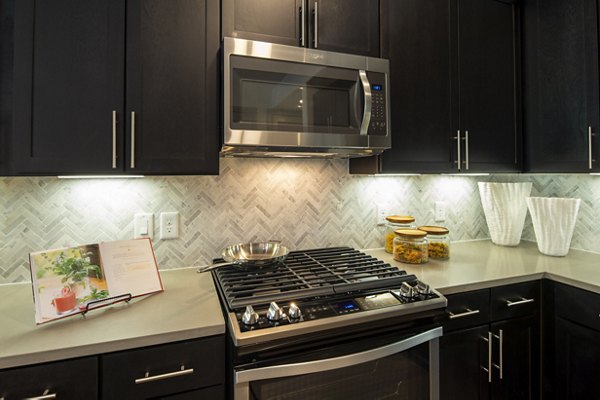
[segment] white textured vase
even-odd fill
[[[527,211],[527,204],[525,200],[531,193],[532,182],[510,183],[479,182],[478,185],[483,208],[490,235],[492,242],[498,245],[509,246],[517,246],[520,242]]]
[[[541,253],[552,256],[564,256],[568,253],[581,201],[580,199],[570,198],[561,198],[529,197],[527,200],[528,207],[531,214],[538,248]]]

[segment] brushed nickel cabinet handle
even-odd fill
[[[158,375],[150,376],[149,372],[146,372],[144,377],[142,378],[135,379],[135,384],[142,384],[155,381],[173,378],[174,377],[186,375],[194,373],[194,368],[185,369],[185,365],[181,365],[181,370],[163,374]]]
[[[453,319],[460,318],[472,315],[478,314],[481,311],[479,310],[472,310],[468,308],[465,308],[466,312],[458,313],[460,314],[455,314],[450,311],[447,312],[449,316],[449,319]]]
[[[593,169],[593,162],[595,161],[593,158],[592,138],[596,135],[592,130],[592,126],[588,126],[588,167],[590,170]]]
[[[464,138],[465,142],[465,168],[468,172],[469,168],[469,133],[467,129],[465,132]]]
[[[135,167],[135,112],[132,111],[131,114],[131,155],[130,166],[133,170]]]
[[[116,145],[117,137],[117,111],[113,109],[112,114],[112,168],[115,169],[117,168],[117,143]]]
[[[499,377],[502,381],[503,377],[503,331],[501,328],[499,331],[499,335],[493,335],[493,337],[499,340],[499,365],[495,364],[492,365],[499,370]]]
[[[531,303],[535,301],[535,299],[530,299],[522,298],[522,299],[518,301],[514,301],[506,300],[506,305],[509,307]]]
[[[302,0],[302,4],[300,9],[301,27],[301,34],[300,43],[301,47],[305,47],[306,43],[306,18],[305,14],[307,7],[307,0]]]
[[[50,400],[58,398],[56,393],[49,393],[49,389],[46,389],[41,396],[40,396],[25,398],[22,400]],[[3,396],[0,400],[3,400],[4,398]]]
[[[453,139],[456,139],[457,143],[457,170],[460,171],[461,169],[461,139],[460,130],[457,130],[457,136],[453,137]]]
[[[317,49],[318,47],[318,3],[316,0],[314,3],[314,48]]]
[[[482,337],[482,338],[486,343],[487,341],[488,349],[488,359],[487,368],[481,365],[481,369],[487,373],[488,377],[488,382],[491,383],[492,381],[492,333],[488,331],[488,335],[486,339],[486,337]]]

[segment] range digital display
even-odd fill
[[[360,310],[360,309],[357,303],[353,300],[347,300],[339,302],[330,304],[337,310],[338,313],[342,313],[343,314],[351,312]]]

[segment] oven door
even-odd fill
[[[288,400],[353,399],[372,399],[376,398],[417,400],[439,399],[439,338],[442,334],[442,328],[438,327],[418,333],[385,335],[380,337],[357,340],[339,340],[339,344],[334,347],[330,346],[304,354],[278,359],[270,364],[262,362],[260,366],[254,368],[247,366],[234,368],[234,400],[258,399],[263,400],[284,399]]]

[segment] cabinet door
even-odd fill
[[[460,82],[460,126],[463,148],[461,171],[491,171],[495,172],[520,170],[520,132],[517,97],[519,85],[517,69],[518,61],[517,33],[518,21],[516,6],[495,0],[458,0],[458,43]]]
[[[381,5],[381,37],[382,57],[390,60],[390,106],[392,141],[392,148],[384,152],[380,160],[380,172],[447,172],[455,170],[452,155],[453,141],[458,125],[457,109],[452,107],[458,104],[458,98],[453,97],[453,88],[457,83],[455,52],[451,50],[449,34],[450,26],[450,5],[448,0],[382,0]]]
[[[539,398],[539,387],[540,383],[539,349],[540,345],[539,334],[539,325],[537,317],[527,317],[523,318],[516,318],[491,324],[491,330],[494,335],[493,363],[499,367],[493,367],[492,400],[498,400],[509,399],[513,400],[526,399],[526,400]]]
[[[597,377],[600,370],[600,332],[571,322],[559,317],[555,321],[556,332],[555,355],[556,364],[555,368],[554,391],[556,399],[570,399],[597,398],[600,391],[600,382]]]
[[[302,29],[301,18],[305,18],[305,35],[308,31],[307,20],[307,12],[303,12],[303,2],[308,10],[307,0],[222,0],[223,9],[222,16],[223,25],[222,32],[224,37],[240,38],[296,46],[302,45],[301,39]]]
[[[440,339],[440,399],[445,400],[472,400],[487,399],[489,392],[488,374],[481,367],[487,368],[489,355],[487,341],[489,326],[483,326],[461,330],[446,334]]]
[[[318,49],[377,57],[379,57],[379,0],[308,0],[312,3],[311,24],[311,46]]]
[[[124,25],[125,5],[121,0],[99,0],[95,1],[59,0],[52,1],[20,0],[15,2],[14,94],[13,151],[15,172],[23,174],[108,173],[122,169],[122,162],[118,159],[113,170],[113,147],[120,151],[123,104]],[[118,116],[117,132],[113,132],[113,111]]]
[[[0,2],[0,174],[4,175],[9,172],[10,154],[10,133],[12,129],[12,95],[13,73],[13,52],[14,34],[13,30],[14,22],[14,0],[6,0]]]
[[[525,126],[526,172],[589,172],[589,127],[597,134],[592,139],[593,170],[599,170],[600,125],[599,110],[598,37],[597,0],[529,0],[524,2],[525,30],[524,34],[525,80]]]
[[[127,67],[126,170],[132,173],[155,174],[218,174],[218,157],[220,137],[218,126],[219,104],[219,69],[217,65],[219,48],[219,13],[218,0],[134,0],[128,2],[127,39]]]

